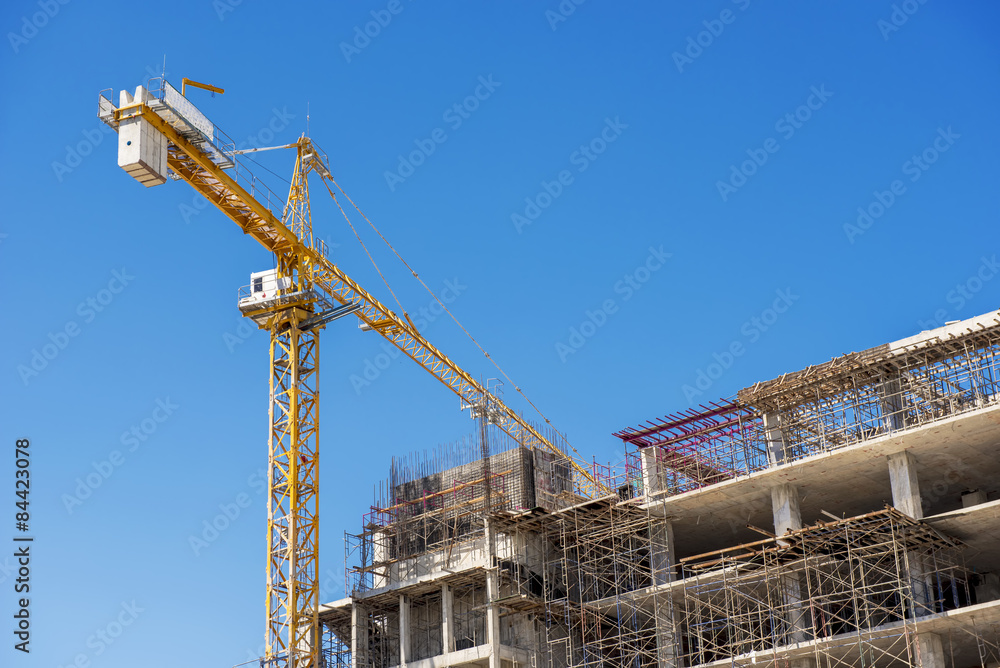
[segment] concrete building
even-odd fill
[[[394,469],[359,533],[351,537],[350,597],[323,606],[321,611],[326,665],[427,668],[449,666],[607,666],[853,668],[908,666],[955,668],[1000,667],[1000,310],[743,388],[734,398],[618,432],[627,452],[621,470],[596,471],[607,495],[586,499],[566,463],[491,436],[480,457]]]

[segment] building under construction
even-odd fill
[[[999,310],[740,389],[736,397],[617,432],[625,447],[624,464],[617,468],[590,467],[591,478],[583,480],[568,458],[522,447],[482,421],[479,437],[430,456],[394,463],[358,533],[348,535],[348,597],[320,608],[326,666],[420,667],[469,666],[606,666],[855,668],[1000,666],[1000,315]],[[604,494],[583,493],[596,480]]]

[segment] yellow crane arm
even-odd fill
[[[441,351],[431,344],[405,319],[401,318],[365,290],[318,250],[297,237],[271,209],[283,206],[282,201],[251,177],[246,178],[246,187],[221,167],[213,162],[207,153],[189,141],[144,103],[114,110],[115,122],[141,116],[168,138],[168,166],[223,212],[244,231],[277,256],[283,256],[288,265],[310,270],[314,284],[340,304],[361,304],[355,315],[432,374],[470,406],[489,408],[492,422],[520,443],[528,447],[537,447],[562,457],[568,457],[575,474],[578,491],[593,499],[613,492],[582,463],[553,444],[520,415],[508,407]]]
[[[186,78],[182,78],[182,84],[181,95],[185,96],[187,86],[189,85],[193,87],[203,89],[215,93],[224,94],[225,90],[221,88],[208,84],[197,82]]]

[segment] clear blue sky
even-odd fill
[[[13,537],[14,438],[32,438],[32,655],[12,650],[13,577],[0,568],[0,663],[55,668],[82,656],[94,666],[232,666],[256,653],[264,636],[264,497],[254,475],[266,465],[267,346],[263,332],[243,336],[236,290],[272,259],[182,182],[145,190],[117,167],[115,143],[95,118],[98,91],[136,87],[165,62],[169,80],[187,77],[225,87],[226,95],[190,94],[202,110],[239,142],[289,143],[305,130],[308,103],[312,136],[329,154],[336,177],[436,291],[459,283],[454,312],[584,455],[608,462],[622,458],[612,431],[735,392],[753,382],[998,307],[997,249],[999,14],[995,3],[939,0],[873,1],[780,4],[750,1],[583,3],[564,18],[557,2],[401,2],[368,43],[357,36],[390,2],[277,4],[227,0],[157,4],[13,1],[0,8],[4,94],[0,174],[8,212],[0,223],[0,256],[6,319],[2,368],[3,518],[0,542]],[[457,440],[473,428],[454,396],[413,363],[398,358],[359,391],[351,381],[382,353],[379,339],[342,320],[322,334],[322,564],[325,600],[342,597],[343,530],[355,530],[392,457]],[[344,268],[381,297],[391,300],[327,196],[314,188],[314,224]],[[496,375],[456,326],[440,317],[423,328],[427,336],[475,375]],[[411,314],[431,300],[381,248],[378,257]],[[238,498],[248,503],[227,529],[196,555],[188,539]],[[67,509],[67,496],[117,452],[117,465],[84,502]],[[65,344],[36,376],[19,373],[52,339]],[[399,163],[435,135],[434,149],[412,173]],[[292,155],[273,151],[259,160],[288,179]],[[287,185],[261,171],[275,191]],[[145,440],[121,436],[135,427]]]

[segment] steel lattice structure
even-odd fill
[[[235,145],[165,80],[155,78],[119,108],[103,92],[98,99],[99,117],[117,132],[125,126],[141,128],[145,140],[157,132],[165,139],[166,165],[171,176],[185,181],[276,257],[278,276],[291,282],[265,308],[242,310],[271,335],[268,538],[267,542],[266,657],[268,664],[301,668],[320,666],[320,633],[317,620],[318,600],[318,332],[339,309],[351,312],[458,395],[475,417],[483,416],[526,448],[537,448],[566,457],[560,448],[421,335],[406,315],[398,316],[353,280],[327,257],[325,243],[313,238],[308,183],[310,172],[332,182],[326,155],[304,134],[295,144],[297,159],[287,202],[270,190],[236,158]],[[597,495],[605,491],[585,465],[567,458],[575,474],[575,484],[582,495]],[[147,186],[165,181],[165,174],[152,179],[149,165],[136,163],[127,170]],[[204,88],[206,84],[186,83]]]

